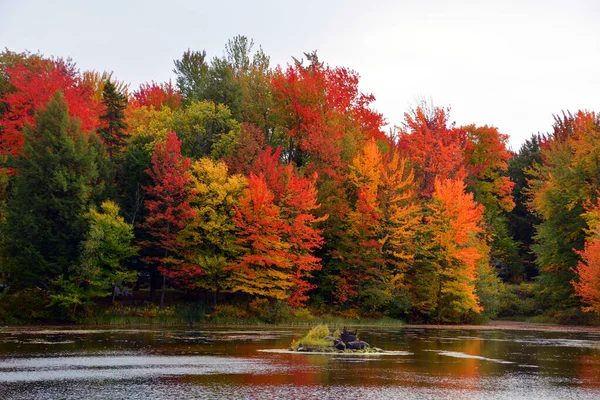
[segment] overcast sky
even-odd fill
[[[113,70],[118,79],[128,82],[135,88],[141,83],[153,80],[159,82],[173,78],[173,62],[188,48],[207,51],[210,56],[222,56],[226,41],[239,33],[253,39],[271,58],[272,64],[285,65],[305,52],[317,50],[320,59],[333,66],[346,66],[361,74],[361,90],[375,94],[375,106],[392,125],[401,124],[404,112],[419,99],[431,99],[435,105],[452,107],[451,119],[460,124],[488,124],[511,136],[510,143],[515,150],[533,133],[550,131],[553,114],[565,110],[588,109],[600,112],[600,0],[532,1],[453,1],[435,0],[405,1],[309,0],[289,2],[281,0],[246,1],[120,0],[86,1],[0,0],[0,46],[16,51],[30,50],[49,55],[72,57],[80,69]]]

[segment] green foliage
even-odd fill
[[[527,204],[528,200],[527,193],[531,191],[529,181],[533,178],[532,171],[533,165],[541,165],[542,161],[539,143],[537,136],[533,135],[530,139],[526,140],[518,152],[508,162],[508,173],[511,180],[515,185],[513,188],[513,197],[515,201],[515,207],[511,213],[507,217],[509,222],[510,234],[519,245],[519,258],[523,260],[526,277],[530,279],[538,274],[538,269],[535,263],[535,258],[531,249],[531,245],[533,244],[534,226],[540,224],[540,219],[532,212],[528,209]]]
[[[68,274],[69,267],[75,263],[79,255],[78,248],[85,231],[85,221],[83,217],[98,180],[97,160],[100,156],[94,147],[89,146],[86,135],[80,132],[77,123],[69,118],[67,106],[61,93],[57,93],[49,103],[46,109],[36,115],[36,128],[25,130],[25,144],[22,155],[11,161],[11,166],[18,172],[7,203],[5,242],[9,263],[7,267],[12,285],[20,287],[47,287],[50,282],[59,276]]]
[[[174,61],[175,67],[174,71],[177,76],[177,85],[181,92],[186,106],[194,102],[207,101],[225,105],[229,109],[236,120],[241,120],[244,107],[244,101],[242,80],[244,75],[249,74],[252,68],[268,69],[269,59],[260,48],[252,56],[253,41],[243,36],[238,35],[226,43],[224,57],[220,58],[215,57],[209,64],[205,51],[193,51],[189,49],[183,54],[181,59]]]
[[[104,107],[104,113],[99,116],[103,126],[97,131],[106,144],[110,157],[122,148],[125,142],[127,124],[125,120],[125,115],[124,111],[127,107],[127,99],[126,94],[118,92],[116,86],[108,79],[104,85],[102,97],[102,104]]]
[[[47,291],[37,288],[29,288],[13,290],[11,289],[0,293],[0,323],[11,324],[38,323],[54,319],[56,317],[52,310],[47,307],[50,300]]]
[[[251,313],[261,321],[268,323],[274,323],[289,320],[293,314],[291,308],[287,302],[278,300],[272,300],[261,298],[256,298],[249,303],[248,307]]]
[[[67,318],[72,319],[76,317],[78,308],[85,309],[94,304],[92,299],[96,297],[104,297],[110,295],[113,285],[136,281],[138,275],[134,272],[126,270],[122,265],[123,261],[137,254],[138,249],[131,244],[134,238],[133,227],[125,222],[123,218],[118,215],[119,209],[117,205],[109,200],[101,204],[101,213],[93,207],[85,216],[88,226],[88,230],[81,245],[81,251],[78,263],[73,265],[69,270],[69,278],[61,276],[53,282],[58,288],[58,293],[51,295],[51,306],[55,305],[64,311]]]
[[[211,156],[216,159],[230,153],[235,147],[240,128],[239,123],[232,117],[232,113],[226,105],[205,101],[192,102],[183,110],[175,112],[172,129],[177,133],[178,137],[182,142],[181,149],[183,155],[195,159],[206,156]]]
[[[502,305],[502,301],[503,295],[506,290],[506,286],[499,278],[494,268],[489,265],[487,258],[478,262],[478,279],[476,285],[476,292],[480,303],[483,309],[481,313],[481,317],[486,320],[492,320],[496,318]]]

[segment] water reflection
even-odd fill
[[[387,356],[355,356],[290,354],[259,351],[266,349],[286,349],[292,338],[304,333],[304,329],[87,329],[30,329],[24,332],[16,329],[0,329],[0,399],[157,398],[230,398],[241,399],[286,398],[353,399],[420,398],[507,399],[522,398],[577,399],[600,398],[600,331],[592,329],[573,332],[478,329],[443,329],[407,327],[400,329],[363,329],[361,338],[379,347],[399,353]]]

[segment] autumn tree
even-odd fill
[[[350,165],[349,181],[355,191],[356,201],[348,215],[348,242],[345,256],[347,264],[337,279],[339,283],[336,293],[340,302],[351,299],[354,294],[362,306],[372,312],[387,310],[393,303],[394,313],[405,311],[408,306],[405,273],[412,260],[414,253],[413,245],[418,223],[419,210],[414,200],[415,195],[412,174],[405,161],[395,151],[391,155],[382,153],[375,140],[371,139],[366,144],[362,152],[356,156]]]
[[[410,307],[408,272],[413,263],[417,250],[415,242],[421,228],[420,223],[422,217],[421,208],[418,201],[413,172],[409,165],[407,160],[401,157],[398,152],[393,151],[391,155],[387,155],[383,166],[381,184],[379,195],[380,199],[381,221],[380,243],[385,267],[383,277],[385,283],[384,287],[391,295],[391,300],[387,307],[388,313],[394,316],[404,316]]]
[[[535,242],[532,247],[537,257],[537,262],[540,270],[538,298],[544,307],[548,309],[554,308],[578,310],[580,303],[574,295],[573,286],[569,284],[575,277],[573,271],[579,261],[578,251],[583,250],[585,239],[584,229],[586,225],[584,215],[586,205],[595,203],[600,185],[597,172],[599,154],[600,150],[596,144],[600,136],[600,124],[596,113],[579,111],[574,115],[568,113],[556,118],[552,134],[541,140],[541,156],[543,164],[535,166],[532,171],[529,208],[543,221],[536,227]]]
[[[304,304],[308,297],[306,292],[315,287],[309,282],[312,272],[320,269],[320,259],[313,254],[323,243],[322,232],[315,225],[325,220],[326,216],[316,217],[313,212],[318,209],[317,192],[314,179],[301,177],[292,164],[282,165],[278,163],[279,151],[268,148],[255,160],[254,169],[258,174],[252,173],[248,179],[248,187],[241,199],[234,219],[239,230],[239,242],[244,248],[244,252],[239,262],[230,268],[233,272],[231,290],[288,301],[294,308]]]
[[[515,205],[512,195],[513,184],[508,175],[508,161],[512,157],[507,149],[508,135],[501,134],[496,127],[468,125],[462,128],[466,132],[467,142],[465,151],[468,175],[467,180],[467,190],[473,193],[475,200],[484,206],[484,217],[486,224],[486,230],[491,238],[491,255],[493,262],[501,267],[501,273],[506,279],[511,278],[517,281],[523,279],[524,271],[523,263],[519,256],[519,250],[518,245],[512,237],[508,225],[508,215],[513,209]]]
[[[575,270],[578,279],[571,282],[577,296],[581,297],[582,301],[587,306],[583,307],[583,311],[592,311],[600,315],[600,261],[599,257],[600,253],[600,239],[596,237],[585,243],[584,249],[579,253],[582,259],[578,264]]]
[[[582,307],[583,311],[594,312],[600,315],[600,237],[599,233],[600,223],[600,199],[596,204],[588,207],[583,216],[587,224],[585,245],[583,249],[577,253],[581,258],[574,270],[576,278],[570,282],[574,288],[576,295],[580,297],[585,306]]]
[[[350,209],[345,187],[348,170],[347,166],[355,155],[361,150],[366,140],[372,137],[384,140],[386,136],[382,134],[383,117],[370,108],[375,97],[360,92],[358,88],[359,77],[357,73],[345,68],[332,68],[320,61],[315,53],[305,54],[307,61],[297,60],[286,68],[278,68],[272,73],[271,86],[271,106],[266,125],[267,133],[270,122],[274,127],[267,139],[265,144],[282,148],[281,158],[284,163],[292,162],[308,176],[317,173],[318,197],[321,207],[316,213],[330,216],[323,225],[327,245],[322,251],[323,257],[332,262],[341,261],[343,243],[345,239],[344,222]]]
[[[181,253],[186,261],[185,265],[174,266],[169,272],[169,276],[183,287],[208,290],[212,292],[215,306],[220,292],[227,287],[229,273],[227,269],[235,263],[241,251],[240,245],[237,241],[237,228],[234,221],[235,209],[246,183],[246,179],[239,175],[229,176],[227,166],[222,162],[215,162],[208,158],[201,158],[191,165],[191,190],[190,205],[194,213],[194,218],[180,231],[178,239],[181,243],[182,249]]]
[[[251,173],[247,183],[247,188],[241,198],[234,219],[236,225],[239,230],[239,244],[244,247],[245,251],[239,262],[229,268],[232,272],[231,284],[228,290],[232,292],[240,291],[252,295],[259,295],[275,299],[284,300],[288,298],[293,285],[290,269],[290,261],[287,257],[290,244],[283,240],[285,226],[280,214],[280,208],[274,204],[274,194],[269,190],[264,175],[258,176]]]
[[[152,166],[147,172],[152,181],[152,185],[144,187],[148,197],[144,204],[149,213],[142,225],[152,238],[141,243],[142,247],[153,248],[155,255],[144,258],[146,262],[155,263],[163,277],[160,306],[164,308],[164,299],[166,287],[166,279],[171,269],[180,264],[179,253],[181,249],[181,244],[177,237],[178,234],[195,215],[189,203],[191,177],[189,172],[190,160],[181,156],[181,143],[175,133],[171,132],[164,143],[157,143],[154,150],[151,161]]]
[[[7,77],[7,82],[13,89],[3,95],[1,100],[6,106],[8,110],[0,120],[1,129],[0,134],[0,153],[16,155],[20,154],[24,142],[23,127],[35,123],[34,115],[36,111],[43,109],[57,91],[61,91],[69,108],[69,115],[76,117],[81,121],[80,128],[83,132],[94,132],[98,127],[99,105],[93,101],[90,89],[81,83],[74,66],[70,61],[64,61],[60,59],[52,61],[40,58],[36,58],[26,63],[18,63],[13,66],[4,67],[3,72]]]
[[[82,85],[86,87],[91,91],[91,95],[94,102],[98,103],[102,102],[105,84],[109,81],[114,85],[116,92],[125,95],[127,98],[128,92],[128,85],[122,81],[117,80],[113,75],[113,72],[104,71],[101,73],[98,71],[90,70],[82,72],[80,80]]]
[[[486,255],[480,252],[480,237],[483,208],[473,200],[473,195],[465,192],[465,184],[459,181],[449,179],[443,180],[439,179],[435,180],[431,201],[427,206],[428,214],[425,218],[420,250],[411,273],[411,292],[414,307],[416,312],[430,319],[441,322],[459,322],[472,313],[477,314],[482,310],[476,292],[477,270],[477,262]]]
[[[466,138],[465,131],[452,125],[448,119],[448,110],[422,104],[404,115],[405,120],[399,133],[398,146],[402,153],[408,157],[414,167],[416,181],[420,187],[420,194],[428,199],[434,191],[435,179],[448,179],[463,180],[466,176],[466,163],[465,154]]]
[[[160,84],[154,82],[141,84],[137,90],[133,92],[130,102],[133,107],[143,107],[152,108],[159,111],[163,106],[175,110],[182,109],[182,96],[178,89],[173,85],[171,81],[168,82]]]

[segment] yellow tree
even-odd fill
[[[374,139],[366,143],[362,151],[352,161],[349,168],[348,180],[354,191],[356,197],[355,203],[347,217],[348,228],[346,238],[346,244],[347,250],[345,267],[338,278],[336,293],[338,302],[342,303],[349,300],[353,300],[359,303],[362,296],[361,289],[366,280],[370,280],[378,274],[379,267],[383,262],[381,255],[381,243],[377,240],[381,237],[380,214],[378,194],[381,181],[382,155]],[[367,296],[375,295],[368,292]]]
[[[481,252],[481,227],[483,207],[475,202],[472,194],[465,192],[465,184],[461,181],[449,179],[442,180],[436,179],[431,203],[427,205],[428,214],[425,218],[423,249],[416,267],[412,293],[415,307],[421,314],[441,322],[458,322],[470,313],[478,313],[482,310],[476,293],[477,263],[484,256]]]
[[[362,152],[355,157],[350,166],[349,181],[356,193],[356,201],[348,217],[348,266],[339,277],[340,289],[340,295],[355,295],[365,308],[372,312],[387,308],[392,301],[395,305],[393,313],[406,310],[408,305],[405,287],[404,273],[414,254],[414,238],[418,223],[418,208],[415,202],[415,196],[413,176],[405,161],[395,151],[389,156],[382,153],[375,140],[371,139],[366,144]]]
[[[240,175],[229,176],[227,166],[222,162],[216,162],[206,158],[202,158],[193,163],[190,170],[191,176],[191,196],[189,202],[195,216],[180,233],[178,238],[182,245],[182,254],[187,262],[178,267],[171,276],[183,286],[193,288],[200,288],[208,290],[213,293],[213,300],[216,305],[219,292],[228,285],[228,273],[226,269],[234,263],[242,250],[237,242],[237,229],[233,218],[235,214],[235,208],[246,185],[246,179]]]
[[[381,185],[379,194],[381,218],[380,223],[381,229],[379,242],[380,242],[385,264],[385,280],[392,299],[389,307],[391,313],[398,314],[404,313],[409,308],[408,289],[406,274],[413,262],[416,250],[415,239],[420,228],[421,208],[418,204],[413,172],[408,165],[406,160],[400,157],[395,151],[383,166],[381,176]]]

